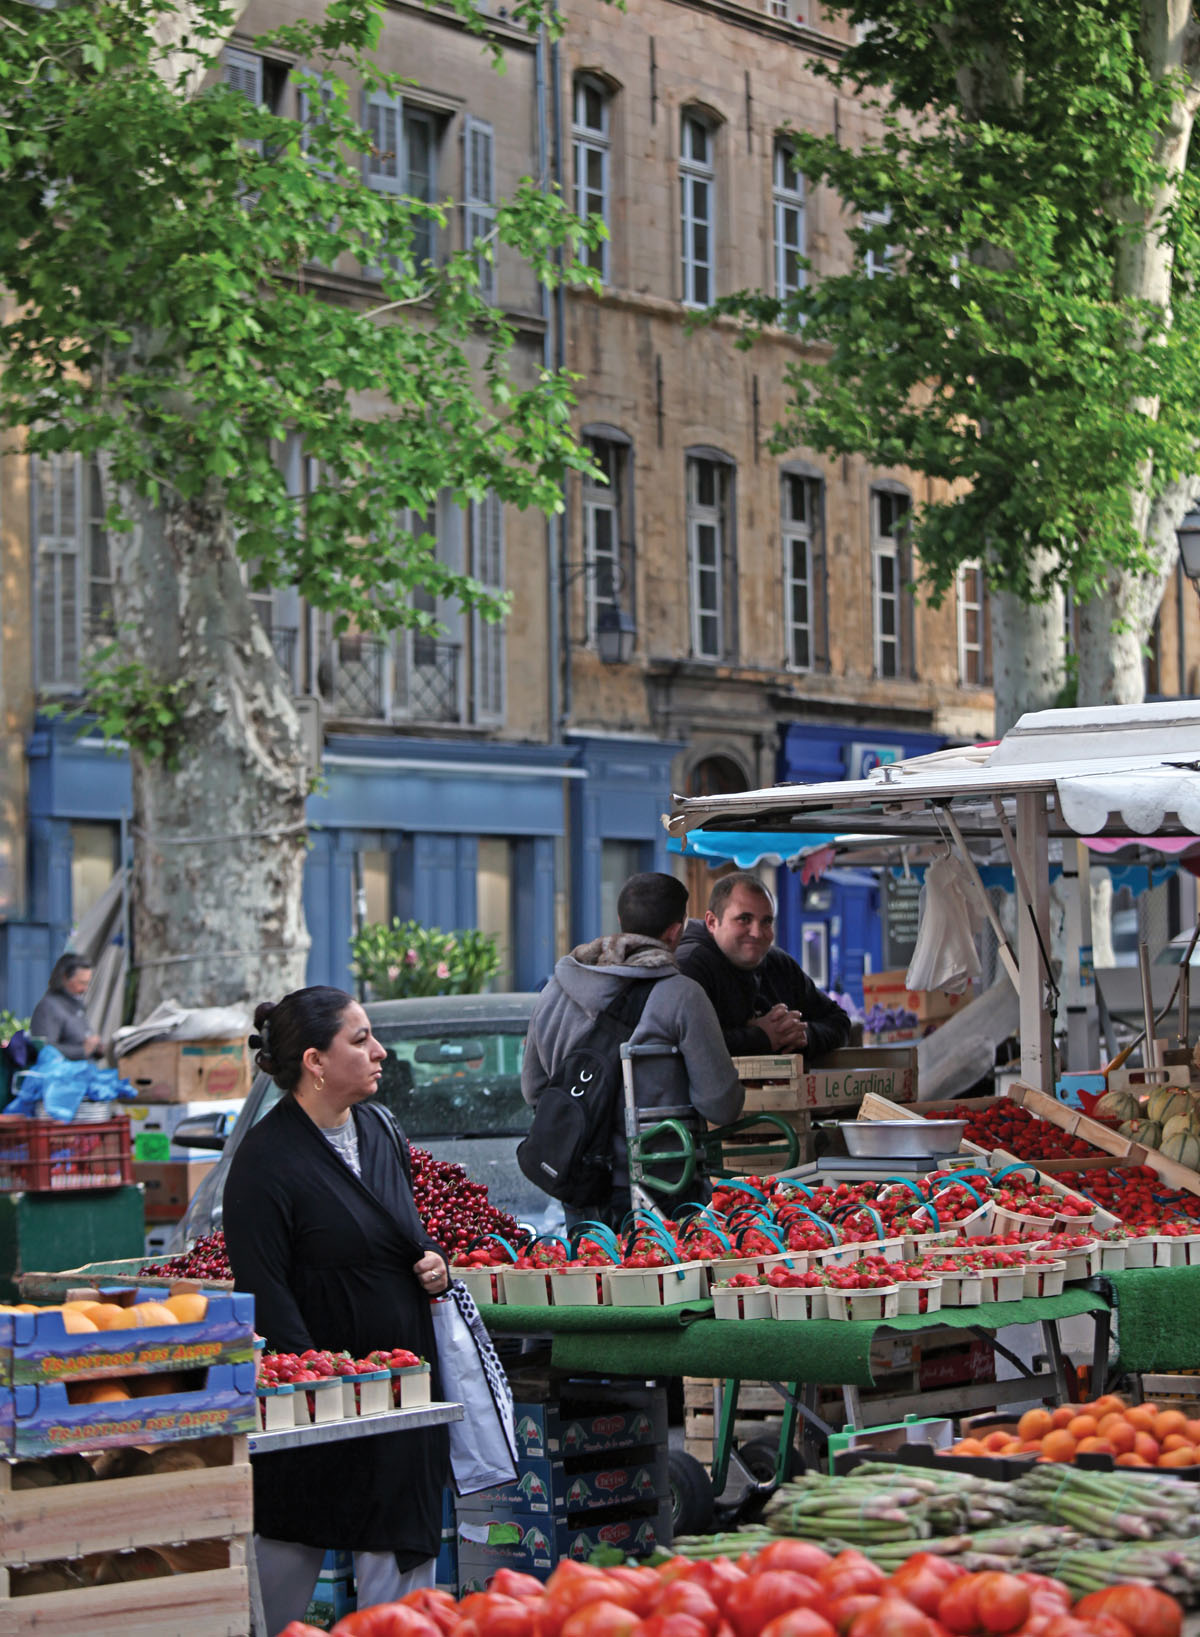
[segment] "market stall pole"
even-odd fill
[[[1200,836],[1200,702],[1183,700],[1155,704],[1027,713],[994,749],[967,747],[877,768],[866,779],[779,787],[723,796],[678,798],[665,826],[677,837],[703,827],[731,831],[851,832],[884,834],[906,840],[954,842],[980,894],[980,907],[993,916],[968,847],[973,839],[992,836],[1003,841],[1013,868],[1019,902],[1017,951],[1008,951],[1001,931],[1001,959],[1019,994],[1023,1080],[1044,1091],[1053,1092],[1053,1019],[1058,1001],[1048,958],[1049,838]]]

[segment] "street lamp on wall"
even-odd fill
[[[609,599],[596,609],[595,622],[596,647],[601,662],[606,665],[628,664],[632,658],[636,639],[636,621],[632,612],[622,607],[620,596],[625,576],[619,567],[609,569],[607,589]],[[592,561],[576,565],[568,565],[563,582],[565,588],[582,576],[594,581],[599,577],[600,565]]]
[[[1200,592],[1200,502],[1193,500],[1190,510],[1180,523],[1176,531],[1183,571]]]

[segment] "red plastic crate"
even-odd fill
[[[70,1123],[0,1114],[0,1192],[80,1190],[114,1187],[133,1182],[131,1127],[127,1116],[101,1122]]]

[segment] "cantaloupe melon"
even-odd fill
[[[1188,1112],[1174,1115],[1163,1124],[1162,1133],[1164,1140],[1174,1136],[1183,1134],[1200,1135],[1200,1125],[1193,1110]]]
[[[1200,1138],[1193,1134],[1180,1134],[1162,1140],[1161,1151],[1165,1157],[1172,1159],[1193,1170],[1200,1169]]]
[[[1141,1105],[1137,1096],[1128,1091],[1109,1091],[1100,1098],[1095,1107],[1095,1113],[1102,1118],[1124,1121],[1134,1120],[1141,1116]]]
[[[1156,1122],[1143,1118],[1126,1121],[1120,1128],[1121,1133],[1129,1137],[1135,1142],[1151,1148],[1158,1148],[1162,1138],[1162,1127]]]
[[[1149,1118],[1165,1125],[1166,1121],[1177,1115],[1190,1113],[1192,1107],[1191,1100],[1187,1093],[1176,1087],[1157,1087],[1150,1092],[1147,1105],[1147,1111]]]

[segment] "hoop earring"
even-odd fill
[[[315,1085],[315,1089],[318,1094],[323,1094],[325,1087],[325,1080],[323,1074],[318,1076]]]

